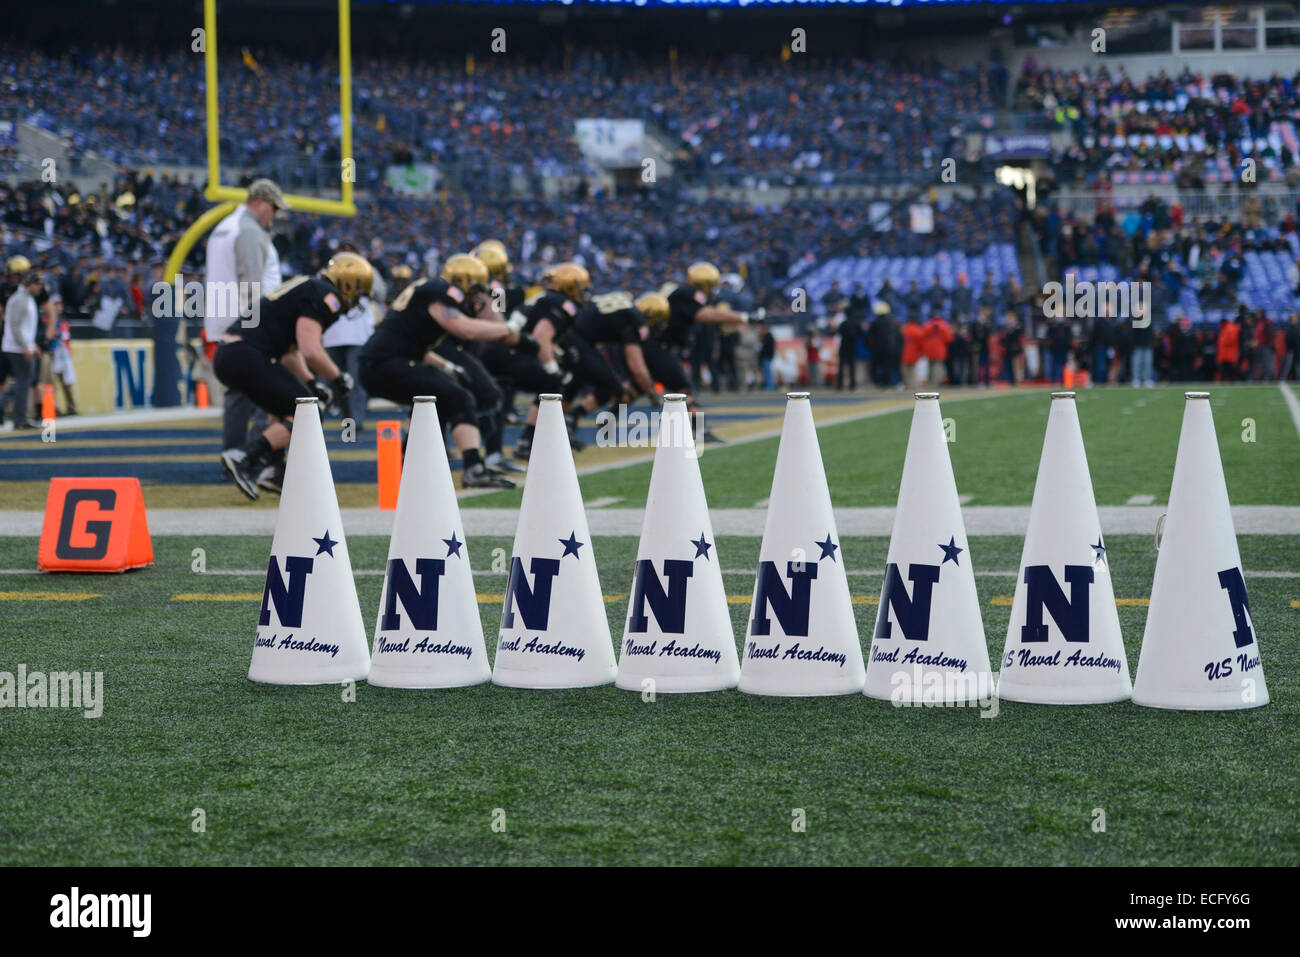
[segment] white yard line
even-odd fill
[[[1298,399],[1291,388],[1284,382],[1279,382],[1278,386],[1281,391],[1289,410],[1298,435],[1300,437],[1300,399]]]
[[[1155,500],[1155,496],[1150,494],[1139,494],[1131,496],[1125,504],[1131,506],[1144,505],[1149,505],[1153,504]]]

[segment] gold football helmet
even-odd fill
[[[341,252],[333,256],[322,271],[322,275],[331,281],[341,294],[346,308],[350,309],[355,306],[361,297],[369,294],[373,286],[374,274],[372,266],[364,257],[352,252]]]
[[[584,267],[572,262],[565,262],[556,266],[551,276],[549,288],[562,294],[577,302],[584,302],[591,288],[591,280],[588,272]]]
[[[32,266],[30,261],[27,257],[20,255],[13,255],[7,262],[6,268],[9,273],[16,274],[22,274],[31,270]]]
[[[465,293],[469,293],[487,286],[490,278],[488,268],[485,264],[473,255],[462,253],[448,257],[440,274],[442,279],[455,286]]]
[[[712,263],[701,261],[692,264],[687,271],[687,282],[692,286],[709,294],[719,286],[721,277],[719,269]]]
[[[391,276],[393,280],[402,281],[410,280],[413,275],[413,271],[410,266],[403,264],[399,264],[392,267],[391,272]]]
[[[504,244],[497,240],[485,240],[474,249],[472,254],[486,265],[491,277],[501,281],[505,280],[510,270],[511,264]]]
[[[652,327],[658,327],[667,322],[670,314],[670,306],[668,300],[665,296],[652,292],[641,295],[635,302],[636,308],[645,316]]]

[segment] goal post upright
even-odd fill
[[[352,151],[352,108],[350,36],[350,0],[338,0],[340,137],[341,158],[340,167],[340,200],[286,193],[284,198],[293,211],[352,217],[356,213],[353,191],[355,175],[349,175],[349,165],[355,172],[355,163]],[[219,111],[216,30],[216,0],[204,0],[207,137],[208,183],[205,194],[208,199],[215,201],[224,200],[245,201],[247,189],[222,185],[220,173]]]
[[[205,196],[216,204],[201,215],[182,234],[168,256],[163,279],[170,284],[178,281],[186,258],[200,239],[247,198],[247,189],[221,185],[218,77],[216,46],[217,0],[204,0],[204,34],[207,167],[208,179]],[[339,216],[354,216],[356,212],[353,189],[354,176],[347,175],[348,166],[355,170],[353,159],[350,29],[350,0],[338,0],[341,143],[340,184],[340,199],[336,200],[285,193],[284,197],[293,211]],[[178,343],[184,343],[188,334],[183,318],[178,333]]]

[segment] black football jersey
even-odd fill
[[[614,345],[637,344],[648,338],[649,330],[646,318],[635,306],[633,298],[624,291],[596,295],[580,309],[573,323],[574,330],[590,343],[598,345]]]
[[[321,276],[299,276],[277,287],[261,298],[256,325],[243,325],[247,320],[235,319],[228,330],[273,358],[281,358],[296,345],[296,326],[299,318],[306,317],[319,323],[324,331],[334,324],[343,311],[342,298],[334,284]]]
[[[566,296],[557,292],[547,291],[534,302],[525,308],[524,313],[529,318],[525,329],[530,333],[534,330],[538,322],[545,318],[555,327],[555,339],[560,339],[569,331],[578,312],[578,306]]]
[[[392,303],[387,313],[363,349],[363,356],[376,359],[400,357],[421,361],[429,349],[449,333],[429,314],[429,305],[437,303],[470,315],[466,294],[457,287],[441,279],[423,278],[406,287]]]
[[[679,346],[688,346],[696,315],[704,307],[710,305],[710,298],[706,293],[685,283],[674,288],[667,296],[670,308],[669,318],[660,335],[663,341],[669,344]]]

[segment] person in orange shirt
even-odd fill
[[[928,362],[928,383],[931,388],[941,386],[945,378],[949,345],[954,337],[950,324],[936,313],[924,326],[922,332],[922,351]]]
[[[925,370],[918,370],[918,366],[924,358],[923,345],[925,333],[918,316],[912,315],[904,325],[902,329],[903,345],[901,363],[904,384],[909,391],[913,391],[918,387],[920,379],[925,376]]]
[[[1237,380],[1237,367],[1240,357],[1240,325],[1231,318],[1224,318],[1220,323],[1217,338],[1216,358],[1219,368],[1220,380],[1229,382]]]

